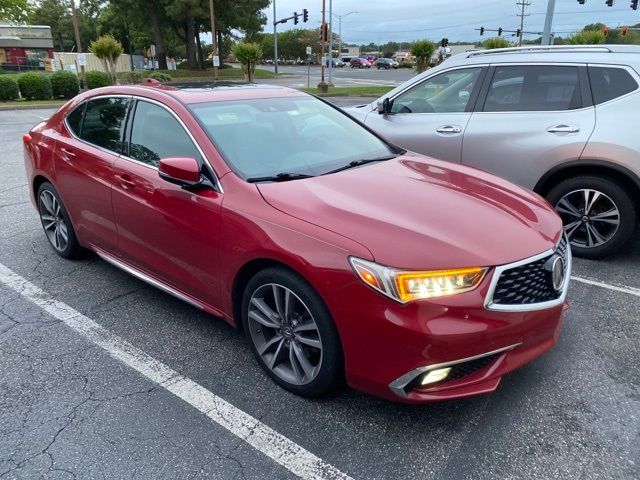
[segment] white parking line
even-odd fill
[[[624,293],[640,297],[640,289],[632,287],[626,286],[619,286],[613,285],[595,280],[573,275],[571,278],[572,280],[586,284],[610,290]]]
[[[195,408],[223,427],[296,475],[304,479],[341,479],[346,480],[352,478],[258,420],[219,397],[192,380],[184,376],[102,327],[94,321],[62,302],[56,300],[44,291],[0,263],[0,282],[13,290],[74,330],[91,342],[104,349],[111,356],[135,370]]]

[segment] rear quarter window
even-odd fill
[[[592,92],[595,104],[600,104],[627,94],[637,89],[638,85],[636,81],[627,70],[617,67],[588,67]]]
[[[74,135],[79,137],[81,129],[83,116],[86,103],[84,103],[74,109],[66,118],[66,122],[68,127]]]

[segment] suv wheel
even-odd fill
[[[546,198],[556,209],[562,218],[565,230],[571,244],[573,253],[578,257],[589,258],[601,258],[615,253],[633,236],[637,223],[637,215],[632,194],[622,186],[607,177],[580,176],[562,181],[550,190]]]
[[[256,357],[269,376],[282,387],[300,396],[316,396],[324,393],[336,386],[343,376],[343,356],[339,336],[331,315],[318,293],[299,275],[283,268],[270,268],[260,272],[250,280],[245,290],[242,303],[243,325],[245,334]]]

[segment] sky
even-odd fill
[[[514,0],[333,0],[333,14],[344,15],[352,11],[357,12],[342,18],[342,35],[345,42],[361,44],[370,43],[384,43],[388,41],[406,42],[425,38],[436,41],[444,37],[452,41],[464,41],[475,42],[496,34],[485,33],[483,38],[474,29],[483,26],[487,29],[497,29],[514,30],[519,27],[519,8]],[[604,0],[587,0],[583,6],[575,0],[557,0],[552,30],[559,36],[566,36],[589,23],[602,22],[611,27],[640,23],[640,9],[634,12],[630,7],[630,0],[616,0],[613,7],[607,7]],[[301,12],[304,7],[309,10],[309,23],[294,26],[292,19],[286,24],[278,24],[278,31],[299,27],[318,27],[321,21],[322,0],[275,0],[278,20],[291,15],[295,11]],[[529,0],[531,4],[526,8],[525,31],[542,32],[548,0]],[[273,5],[264,11],[269,19],[264,31],[273,32]],[[334,17],[333,30],[338,33],[338,19]],[[539,35],[525,35],[532,40]],[[329,10],[329,0],[326,0],[326,9]]]

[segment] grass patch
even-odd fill
[[[69,100],[59,100],[55,99],[47,100],[29,100],[19,99],[12,101],[0,101],[0,110],[6,110],[37,107],[46,108],[50,107],[53,108],[57,108],[65,104]]]
[[[330,96],[334,95],[339,96],[351,96],[374,97],[378,97],[384,95],[396,87],[390,86],[380,86],[372,85],[370,86],[340,87],[334,87],[330,88],[327,94],[320,94],[318,88],[307,88],[301,89],[305,92],[321,96]]]

